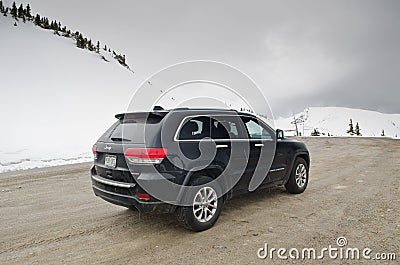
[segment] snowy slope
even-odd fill
[[[6,17],[0,15],[0,34],[1,38],[0,47],[0,120],[1,124],[0,137],[0,172],[12,170],[86,161],[91,158],[91,146],[105,129],[114,122],[114,114],[125,110],[136,85],[133,73],[124,68],[111,58],[108,63],[101,59],[98,54],[76,48],[73,40],[54,35],[51,31],[40,29],[29,22],[25,23],[18,22],[18,26],[14,26],[14,21],[10,15]]]
[[[400,137],[400,114],[386,114],[373,111],[354,109],[339,107],[313,107],[307,109],[302,112],[294,115],[299,122],[298,125],[298,130],[305,136],[309,136],[314,128],[326,135],[343,136],[349,136],[346,132],[349,128],[350,119],[352,119],[354,127],[358,121],[363,136],[380,136],[383,129],[386,136],[393,137]],[[291,117],[278,119],[275,124],[276,128],[280,128],[285,130],[287,135],[294,135],[295,126],[293,116]]]

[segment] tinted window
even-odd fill
[[[257,120],[258,119],[250,118],[246,118],[248,117],[242,119],[245,125],[250,139],[272,139],[272,137],[268,130],[262,127]]]
[[[196,118],[192,118],[185,122],[180,131],[178,139],[181,140],[197,140],[202,139],[208,137],[209,139],[210,135],[210,118],[208,117],[194,117]]]
[[[113,141],[127,141],[135,143],[143,143],[145,130],[148,134],[149,131],[155,131],[155,129],[162,120],[164,116],[157,115],[149,113],[130,113],[123,116],[117,124],[111,133],[110,138]]]
[[[139,124],[133,123],[119,123],[112,133],[110,137],[111,140],[116,141],[132,141],[134,135],[143,134],[144,126],[139,126]]]
[[[220,116],[222,117],[213,118],[211,121],[211,138],[214,139],[238,139],[239,137],[239,129],[238,121],[237,117],[233,116]]]

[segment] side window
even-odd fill
[[[264,128],[258,123],[257,119],[244,117],[246,118],[243,118],[243,121],[245,125],[250,139],[272,139],[272,137],[268,130]]]
[[[238,139],[239,137],[239,132],[238,130],[239,126],[237,121],[237,117],[233,116],[222,116],[220,117],[212,118],[211,121],[211,138],[214,139]]]
[[[181,140],[199,140],[208,137],[210,137],[210,118],[208,117],[196,117],[190,119],[184,123],[180,130],[178,139]]]

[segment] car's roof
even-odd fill
[[[238,111],[234,109],[211,108],[210,108],[176,108],[167,110],[161,109],[157,109],[150,112],[131,112],[121,113],[114,116],[119,119],[123,118],[127,115],[129,114],[142,115],[150,115],[148,114],[159,116],[164,116],[171,112],[196,112],[200,113],[209,112],[216,112],[216,114],[227,113],[235,113],[239,115],[244,115],[256,117],[254,114],[248,112]]]

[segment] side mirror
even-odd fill
[[[277,139],[284,139],[284,134],[283,130],[277,129],[276,132]]]

